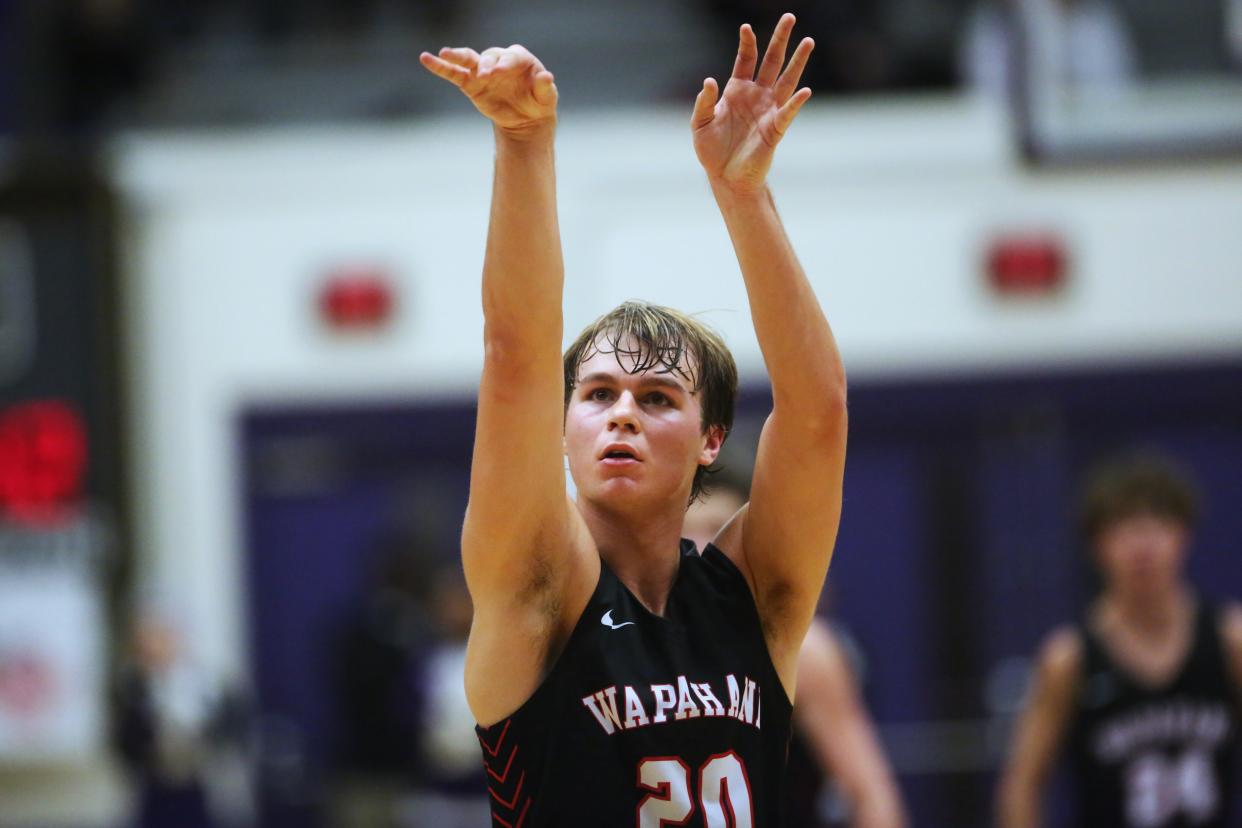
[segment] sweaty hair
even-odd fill
[[[1174,521],[1187,528],[1192,528],[1199,514],[1199,498],[1195,487],[1188,476],[1171,461],[1158,454],[1143,452],[1120,457],[1100,465],[1089,475],[1080,507],[1080,528],[1087,541],[1092,542],[1105,530],[1119,521],[1139,514],[1149,514]]]
[[[563,356],[565,405],[569,404],[576,386],[580,365],[598,353],[613,354],[621,368],[631,374],[649,371],[675,374],[687,382],[700,398],[703,433],[713,426],[722,428],[726,438],[733,425],[738,378],[735,361],[719,334],[693,317],[677,310],[640,301],[628,301],[586,326]],[[705,490],[708,468],[701,466],[696,470],[690,497],[691,502]]]

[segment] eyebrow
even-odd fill
[[[676,380],[666,375],[648,373],[639,380],[640,384],[646,386],[652,385],[681,391],[685,393],[695,393],[692,389],[687,388]],[[616,380],[610,373],[596,372],[580,378],[578,382],[579,386],[597,383],[615,384]]]

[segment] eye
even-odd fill
[[[653,392],[647,396],[648,402],[661,406],[671,405],[672,403],[671,399],[663,393],[659,392]]]
[[[606,402],[612,398],[612,394],[610,390],[606,388],[600,387],[601,388],[596,388],[587,393],[587,400]]]

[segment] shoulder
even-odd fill
[[[1221,635],[1227,646],[1242,647],[1242,604],[1235,602],[1228,602],[1219,607],[1218,614]]]
[[[1242,604],[1235,602],[1230,602],[1221,606],[1218,613],[1220,636],[1235,679],[1242,687]]]
[[[1036,669],[1040,680],[1056,687],[1071,687],[1076,682],[1082,667],[1084,656],[1084,643],[1082,634],[1076,627],[1064,626],[1056,629],[1046,636],[1040,648],[1037,660]]]
[[[744,530],[747,516],[749,511],[749,503],[746,503],[732,516],[718,532],[710,545],[716,548],[733,564],[746,580],[749,586],[753,586],[753,579],[748,567],[743,547]]]
[[[804,699],[806,693],[817,688],[821,690],[851,675],[852,671],[848,658],[828,623],[817,617],[810,625],[799,653],[797,686]]]
[[[823,620],[817,617],[812,622],[803,641],[799,653],[798,664],[799,686],[811,681],[826,671],[830,671],[841,661],[839,650],[829,627]]]

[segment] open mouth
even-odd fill
[[[607,461],[639,461],[637,454],[633,450],[620,446],[612,446],[607,449],[602,456],[600,460]]]

